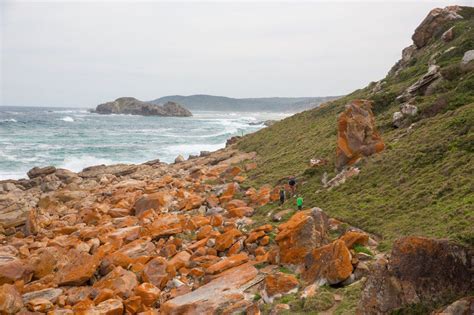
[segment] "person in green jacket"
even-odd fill
[[[297,203],[298,210],[302,210],[303,204],[303,198],[300,196],[298,196],[296,201]]]

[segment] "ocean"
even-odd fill
[[[248,134],[264,128],[263,121],[271,119],[280,119],[290,115],[286,113],[226,112],[194,111],[192,117],[150,117],[126,115],[102,115],[90,113],[85,109],[0,106],[0,179],[14,179],[25,178],[28,170],[35,166],[46,166],[50,165],[78,172],[88,166],[103,164],[128,163],[141,163],[156,159],[170,163],[180,154],[186,158],[191,154],[197,154],[201,151],[213,151],[224,147],[226,140],[232,136]]]

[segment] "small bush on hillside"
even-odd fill
[[[358,244],[356,244],[353,248],[356,253],[364,253],[368,255],[373,256],[373,253],[366,247],[362,245]]]

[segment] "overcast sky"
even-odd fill
[[[472,5],[474,1],[352,2],[235,2],[231,3],[191,2],[68,2],[10,1],[0,0],[1,89],[0,105],[49,106],[71,106],[90,107],[123,96],[133,96],[143,100],[149,100],[171,94],[208,94],[238,97],[342,95],[384,77],[392,65],[400,58],[402,49],[410,44],[413,31],[431,9],[455,3]]]

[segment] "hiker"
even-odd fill
[[[282,187],[280,190],[279,196],[280,206],[284,204],[283,203],[285,202],[285,191]]]
[[[303,198],[300,196],[298,196],[297,200],[297,204],[298,210],[302,210],[303,204]]]
[[[295,176],[291,176],[288,183],[289,184],[292,196],[295,196],[296,188],[296,180]]]

